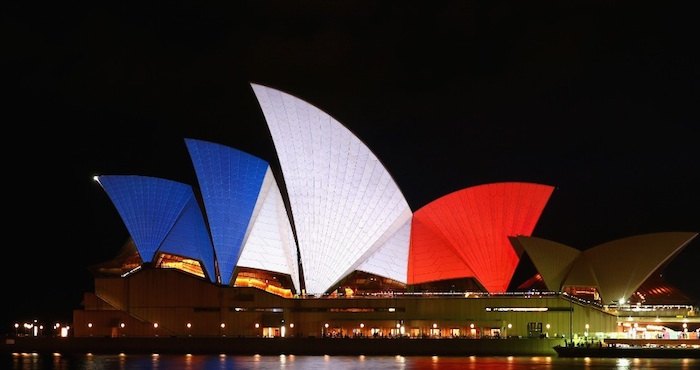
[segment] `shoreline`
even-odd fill
[[[641,347],[639,346],[625,347],[612,346],[590,347],[555,346],[555,350],[558,356],[564,358],[583,358],[587,357],[600,358],[693,358],[695,359],[700,358],[700,349],[696,348],[676,346],[677,347]]]
[[[563,344],[563,339],[522,339],[518,338],[498,339],[434,338],[313,338],[207,337],[159,337],[149,338],[139,337],[95,338],[91,337],[71,338],[42,337],[5,338],[0,345],[0,352],[11,353],[52,353],[73,354],[82,353],[105,354],[218,354],[245,355],[360,355],[447,356],[557,356],[554,346]]]

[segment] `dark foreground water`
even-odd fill
[[[235,369],[239,370],[258,369],[311,370],[318,369],[341,370],[372,369],[459,369],[498,370],[523,370],[527,369],[550,370],[580,369],[601,370],[614,369],[623,370],[700,369],[700,359],[648,359],[626,358],[616,359],[594,358],[522,357],[452,357],[436,356],[432,357],[394,356],[296,356],[292,355],[274,356],[186,355],[76,355],[44,354],[3,354],[0,369],[25,370],[71,370],[75,369],[96,370],[129,370],[133,369],[154,370],[212,370]]]

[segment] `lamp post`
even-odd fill
[[[569,293],[569,301],[570,303],[569,318],[570,329],[569,338],[572,342],[573,340],[573,298]]]

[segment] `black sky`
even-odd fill
[[[244,0],[211,4],[183,1],[165,6],[145,3],[17,5],[2,14],[5,142],[3,146],[6,196],[5,261],[0,282],[6,309],[1,334],[17,319],[70,320],[73,309],[79,309],[83,292],[93,290],[89,266],[113,258],[129,235],[105,192],[90,178],[97,174],[139,174],[197,184],[183,139],[194,138],[221,143],[266,159],[277,169],[274,148],[249,82],[264,84],[294,94],[334,116],[368,145],[393,175],[413,210],[453,191],[489,182],[524,181],[557,186],[532,235],[584,249],[627,236],[664,231],[700,231],[699,61],[694,52],[697,47],[697,14],[681,2],[589,1],[444,1],[437,5],[408,5],[404,2]],[[666,268],[667,281],[700,297],[697,270],[700,240],[696,238]]]

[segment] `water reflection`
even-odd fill
[[[25,370],[71,370],[75,369],[94,370],[220,370],[232,369],[243,370],[273,369],[290,370],[344,370],[367,369],[398,370],[448,370],[452,369],[497,370],[643,370],[666,370],[677,369],[690,370],[700,368],[700,359],[650,359],[628,358],[611,359],[589,358],[563,358],[543,356],[527,357],[481,357],[477,356],[461,357],[437,356],[307,356],[282,355],[278,356],[198,355],[187,354],[183,355],[96,355],[92,354],[76,355],[21,353],[1,354],[0,369]]]

